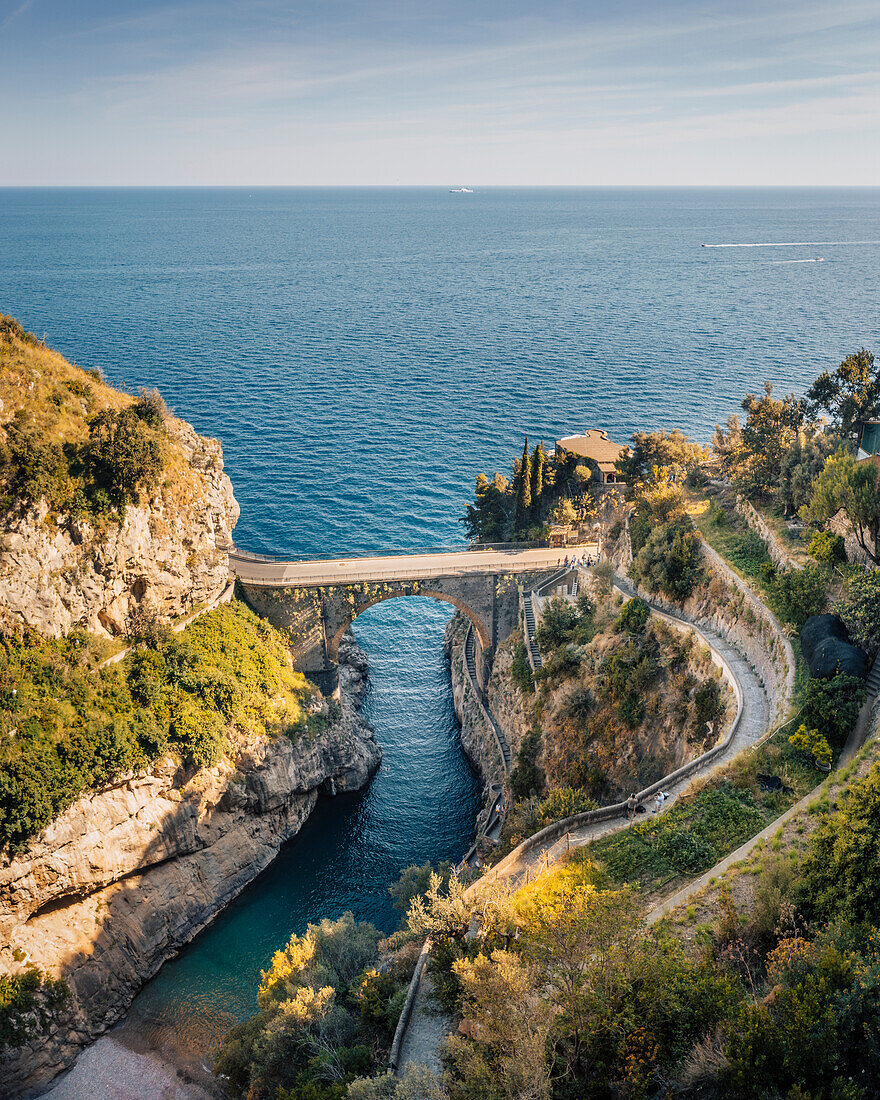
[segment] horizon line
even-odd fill
[[[311,190],[320,189],[355,190],[447,190],[451,183],[414,184],[366,183],[361,184],[335,183],[244,183],[226,184],[202,183],[0,183],[0,191],[19,190],[252,190]],[[880,182],[873,184],[833,183],[829,184],[759,183],[648,184],[630,183],[579,184],[531,183],[482,184],[474,182],[473,187],[482,190],[524,189],[531,190],[631,190],[648,191],[671,190],[814,190],[880,190]],[[458,186],[470,186],[470,182]]]

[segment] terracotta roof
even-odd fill
[[[577,456],[587,458],[599,464],[601,469],[607,472],[611,472],[616,462],[626,448],[609,440],[606,432],[599,429],[587,429],[583,435],[565,437],[556,441],[556,447]]]

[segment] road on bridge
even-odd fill
[[[502,574],[551,569],[563,566],[567,558],[598,557],[598,544],[592,543],[575,547],[498,550],[437,551],[417,554],[302,561],[276,561],[234,550],[229,553],[230,568],[243,583],[265,587],[308,587],[344,584],[368,581],[406,582],[458,575]]]

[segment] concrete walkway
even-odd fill
[[[398,1060],[398,1072],[402,1072],[408,1064],[422,1064],[437,1073],[441,1073],[440,1048],[442,1043],[454,1029],[455,1021],[452,1017],[440,1012],[433,997],[433,985],[427,966],[422,971],[413,1004],[411,1018],[403,1037]]]

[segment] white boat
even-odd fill
[[[465,187],[462,187],[454,189],[449,189],[449,193],[466,193],[470,194],[475,192],[472,189]]]

